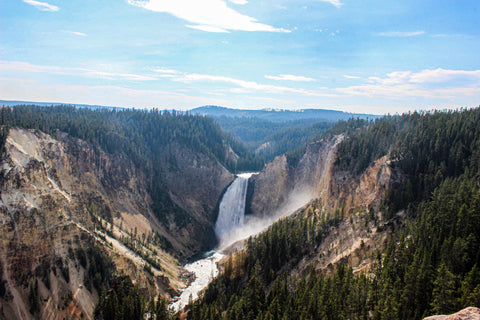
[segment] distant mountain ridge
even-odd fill
[[[190,113],[215,117],[244,118],[255,118],[272,122],[281,122],[301,120],[314,120],[328,122],[336,122],[342,120],[347,120],[351,118],[370,119],[375,119],[381,117],[381,115],[358,113],[351,113],[342,111],[323,109],[302,109],[294,110],[282,109],[266,108],[258,110],[248,109],[237,109],[211,105],[207,105],[188,110]],[[55,102],[41,102],[31,101],[9,100],[0,100],[0,106],[32,105],[43,106],[56,106],[61,105],[74,106],[82,108],[97,109],[126,109],[122,107],[82,104]],[[137,109],[144,109],[142,108],[134,108]]]
[[[319,121],[336,122],[342,120],[347,120],[351,118],[374,119],[381,117],[379,115],[350,113],[336,110],[318,109],[304,109],[298,110],[276,109],[263,109],[259,110],[241,109],[236,109],[210,105],[191,109],[190,113],[204,115],[212,117],[223,117],[252,118],[256,118],[273,122],[282,122],[307,119],[316,119]]]

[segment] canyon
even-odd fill
[[[48,134],[36,129],[9,127],[4,142],[0,181],[1,194],[0,211],[0,316],[7,318],[30,319],[93,318],[97,301],[108,301],[119,279],[129,278],[144,296],[163,300],[183,317],[196,317],[203,296],[209,301],[222,298],[211,294],[219,280],[238,288],[262,279],[268,291],[274,281],[292,281],[325,277],[337,277],[351,267],[351,276],[370,281],[384,277],[379,271],[393,250],[410,250],[409,242],[418,241],[412,222],[417,211],[428,207],[428,201],[416,208],[412,169],[406,166],[395,145],[377,151],[377,142],[366,139],[360,143],[354,133],[387,127],[383,122],[403,120],[399,118],[383,120],[360,129],[325,135],[309,143],[302,149],[275,157],[256,173],[238,173],[234,169],[241,158],[225,138],[207,147],[192,138],[179,137],[175,126],[172,130],[174,138],[153,145],[154,161],[146,163],[156,170],[141,168],[138,153],[116,151],[57,130]],[[354,160],[363,158],[364,167],[356,171],[357,162],[346,166],[344,161],[355,153]],[[397,202],[407,198],[411,205],[392,210]],[[443,182],[442,172],[438,171],[431,183]],[[464,244],[465,249],[474,235],[474,229]],[[275,278],[287,271],[289,277]],[[474,301],[475,295],[465,297]],[[429,202],[436,199],[424,196]],[[428,168],[435,166],[432,159]]]
[[[309,144],[304,154],[295,166],[289,164],[285,155],[277,157],[256,175],[240,175],[227,192],[223,193],[233,181],[233,175],[221,165],[201,154],[176,143],[169,144],[161,158],[166,185],[174,202],[188,214],[189,224],[178,227],[174,217],[167,217],[163,223],[151,212],[145,179],[129,160],[117,155],[94,151],[88,143],[61,133],[55,139],[39,131],[12,128],[6,141],[8,160],[3,163],[1,228],[3,232],[1,259],[7,299],[2,299],[3,314],[29,319],[29,293],[26,287],[37,286],[39,298],[44,302],[39,315],[58,318],[68,313],[91,316],[99,292],[93,288],[89,291],[84,284],[90,267],[96,261],[81,262],[73,252],[89,251],[99,245],[112,257],[117,271],[130,275],[136,282],[150,291],[173,297],[189,284],[181,279],[182,268],[178,258],[188,257],[208,248],[216,231],[220,246],[224,247],[262,231],[276,220],[288,215],[317,198],[334,209],[342,205],[344,209],[363,208],[378,204],[389,178],[386,160],[380,160],[361,180],[360,185],[353,185],[338,173],[333,173],[335,147],[342,140],[342,136]],[[342,238],[351,233],[351,225],[324,244],[331,249],[341,244],[337,254],[324,259],[326,266],[356,250],[363,235],[352,236],[347,240]],[[143,237],[153,233],[158,234],[170,247],[140,244],[140,251],[155,258],[159,265],[152,265],[153,275],[143,271],[149,261],[120,241],[128,237]],[[251,215],[244,216],[247,187],[254,189],[250,198]],[[242,198],[234,208],[219,201],[222,197]],[[358,263],[364,263],[362,257],[357,257]],[[362,191],[352,196],[353,189]],[[67,274],[66,280],[61,274],[60,270]],[[67,300],[71,291],[74,299]],[[216,206],[220,212],[217,220]]]

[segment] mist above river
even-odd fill
[[[248,180],[254,173],[238,174],[237,179],[233,182],[225,193],[220,204],[219,216],[215,227],[216,233],[219,243],[217,251],[220,251],[236,242],[257,234],[263,231],[280,218],[287,216],[306,204],[314,198],[314,193],[308,189],[296,190],[291,193],[286,204],[273,215],[265,217],[259,217],[251,215],[245,216],[245,205],[248,182]]]

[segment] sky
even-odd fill
[[[285,109],[321,108],[361,113],[392,114],[413,110],[447,109],[477,107],[480,103],[480,1],[476,0],[114,0],[0,0],[0,99],[147,108],[189,109],[205,105],[250,109],[274,108]]]

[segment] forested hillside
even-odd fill
[[[168,195],[168,191],[163,183],[160,170],[164,161],[160,156],[162,150],[169,146],[173,142],[177,142],[217,160],[231,170],[256,170],[264,164],[256,158],[238,141],[222,132],[212,119],[199,116],[166,111],[153,110],[149,111],[141,110],[133,110],[99,109],[93,110],[68,106],[41,107],[37,106],[0,107],[0,122],[1,130],[0,141],[2,148],[9,127],[18,127],[32,129],[36,129],[54,136],[59,132],[65,132],[72,136],[88,142],[109,153],[120,153],[132,160],[137,167],[144,172],[149,179],[148,191],[153,201],[153,209],[160,219],[166,211],[175,212],[179,220],[184,215],[181,209],[172,202]]]
[[[391,213],[406,208],[430,197],[435,188],[447,178],[457,177],[463,174],[471,177],[478,173],[480,166],[480,113],[478,109],[455,112],[436,112],[423,114],[415,113],[394,117],[388,117],[379,119],[362,131],[350,136],[338,148],[337,166],[339,170],[346,170],[358,176],[362,172],[377,159],[388,154],[392,162],[392,167],[403,174],[405,181],[392,188],[388,202]]]
[[[195,114],[201,114],[214,119],[224,131],[229,133],[247,145],[251,152],[255,152],[257,162],[262,160],[268,162],[276,156],[295,150],[318,138],[338,122],[345,122],[351,119],[365,120],[379,118],[375,115],[347,113],[333,110],[309,109],[296,111],[288,110],[241,110],[212,106],[206,106],[190,110]]]
[[[399,178],[391,184],[384,200],[381,214],[372,208],[359,216],[349,212],[327,212],[315,201],[301,213],[273,225],[264,233],[248,241],[246,249],[230,257],[224,267],[224,273],[209,286],[203,298],[192,305],[188,319],[420,319],[427,315],[452,313],[464,307],[480,305],[480,167],[480,109],[451,112],[416,113],[384,118],[351,131],[340,145],[334,171],[347,173],[357,178],[378,158],[388,155],[392,169]],[[392,236],[385,248],[374,253],[373,262],[368,269],[355,270],[344,260],[340,260],[336,266],[328,272],[309,259],[329,234],[335,231],[339,224],[348,220],[357,227],[388,231]],[[309,267],[303,264],[310,260]]]
[[[151,167],[156,150],[171,141],[175,140],[218,160],[231,169],[233,164],[226,151],[227,145],[227,137],[211,119],[203,117],[171,111],[123,109],[95,109],[77,108],[73,106],[59,106],[45,107],[24,105],[24,106],[6,107],[0,108],[0,126],[16,126],[24,128],[38,129],[46,133],[55,134],[57,130],[65,132],[73,136],[95,144],[108,152],[121,152],[131,157],[140,166]],[[247,156],[238,143],[231,146],[239,156]]]
[[[306,145],[309,142],[317,138],[333,126],[333,122],[319,122],[318,119],[304,119],[281,122],[274,122],[257,118],[219,116],[213,118],[225,132],[227,132],[237,139],[243,142],[250,151],[255,154],[256,161],[262,161],[267,162],[271,160],[276,156],[295,150],[300,146]]]

